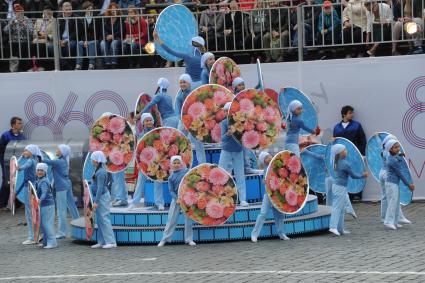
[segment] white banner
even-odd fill
[[[406,56],[286,63],[262,64],[265,86],[279,91],[283,86],[295,86],[311,97],[319,111],[319,123],[326,137],[330,137],[334,125],[341,120],[340,110],[343,105],[352,105],[355,109],[355,119],[361,122],[368,137],[377,131],[387,131],[396,135],[404,145],[417,189],[414,194],[414,199],[425,199],[425,67],[425,55]],[[142,92],[153,94],[156,89],[156,82],[159,77],[167,77],[171,83],[169,93],[176,94],[178,85],[177,80],[184,68],[159,69],[76,71],[0,74],[0,80],[2,101],[0,107],[2,115],[1,126],[5,131],[8,127],[10,117],[19,116],[24,119],[26,136],[34,140],[58,140],[62,139],[85,140],[88,136],[88,127],[102,112],[111,112],[125,116],[133,110],[138,94]],[[257,83],[256,65],[241,65],[242,73],[248,87],[254,87]],[[373,178],[370,177],[363,195],[364,200],[379,200],[380,190]]]

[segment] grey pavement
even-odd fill
[[[405,215],[414,223],[394,231],[385,230],[379,220],[379,204],[363,203],[353,205],[358,215],[358,221],[346,215],[346,227],[353,233],[342,237],[335,237],[327,233],[299,236],[288,241],[281,241],[277,239],[261,240],[255,244],[248,241],[226,242],[206,244],[201,243],[194,247],[179,245],[172,245],[161,248],[154,246],[121,246],[113,250],[92,250],[87,243],[76,242],[71,239],[60,240],[58,249],[44,250],[35,246],[24,246],[20,243],[26,238],[26,227],[20,224],[24,221],[23,211],[19,210],[17,215],[13,217],[4,212],[0,212],[0,282],[141,282],[145,281],[160,282],[325,282],[425,282],[425,218],[425,203],[415,203],[404,208]]]

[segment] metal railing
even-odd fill
[[[265,52],[266,58],[281,62],[285,51],[298,49],[298,59],[303,60],[304,51],[313,48],[347,48],[348,53],[359,47],[367,51],[373,56],[380,43],[392,43],[392,49],[396,51],[398,41],[406,41],[417,47],[421,46],[424,35],[424,1],[396,1],[391,5],[381,2],[364,2],[351,0],[354,2],[337,3],[330,6],[301,4],[297,6],[282,6],[277,1],[270,4],[257,3],[257,7],[248,11],[232,10],[226,5],[209,5],[206,10],[194,12],[199,28],[199,34],[205,38],[207,50],[216,53],[253,53]],[[149,56],[144,49],[145,43],[153,41],[153,33],[157,14],[141,14],[131,18],[124,9],[115,17],[100,15],[85,14],[87,11],[76,11],[70,16],[66,17],[59,12],[50,14],[48,18],[29,18],[22,14],[16,14],[7,18],[6,14],[0,15],[0,60],[28,60],[34,58],[38,60],[54,60],[55,69],[59,70],[68,64],[80,68],[84,61],[89,61],[89,65],[98,64],[102,60],[104,65],[114,65],[118,59]],[[139,60],[132,58],[129,63]],[[414,5],[406,5],[406,3],[417,3]]]

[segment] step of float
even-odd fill
[[[194,224],[194,241],[199,242],[207,242],[228,241],[249,239],[256,222],[247,222],[245,223],[224,224],[216,227],[205,226]],[[328,230],[331,210],[330,207],[320,205],[317,212],[307,215],[289,218],[285,220],[285,230],[288,236]],[[114,233],[118,244],[157,244],[162,238],[164,225],[159,226],[138,227],[134,226],[113,226]],[[90,241],[86,241],[85,226],[85,218],[79,218],[71,222],[72,230],[72,237],[77,240],[92,242],[97,241],[97,228],[96,228]],[[259,237],[264,238],[276,237],[277,235],[273,220],[267,220],[264,225]],[[173,243],[184,243],[184,225],[178,225],[172,239]]]
[[[153,207],[142,207],[130,210],[127,208],[119,208],[113,207],[110,211],[110,219],[113,226],[158,226],[166,224],[168,216],[168,211],[160,211]],[[242,207],[238,206],[234,214],[230,217],[226,223],[231,224],[237,223],[254,222],[259,214],[261,209],[261,203],[251,204],[249,207]],[[287,218],[302,216],[317,212],[318,208],[318,202],[317,197],[313,195],[309,195],[305,205],[301,211],[293,215],[287,215]],[[184,217],[181,213],[177,224],[184,224]],[[267,219],[273,219],[272,212],[270,209]]]
[[[261,202],[265,191],[265,187],[263,181],[263,176],[261,175],[252,174],[252,175],[245,175],[246,189],[246,201],[250,203]],[[144,206],[154,206],[154,189],[152,181],[148,180],[145,184],[145,199]],[[168,184],[166,181],[163,185],[163,194],[164,198],[165,206],[169,207],[171,200],[171,196],[168,189]]]

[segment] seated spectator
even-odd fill
[[[349,0],[349,1],[343,11],[343,43],[346,44],[355,43],[359,43],[364,42],[366,37],[367,21],[367,11],[363,4],[363,0]],[[350,58],[355,56],[362,57],[365,51],[365,47],[361,45],[354,45],[350,47],[347,47],[348,51],[346,58]]]
[[[266,10],[266,17],[265,24],[267,33],[264,36],[264,48],[269,50],[266,50],[266,58],[265,63],[273,61],[282,62],[284,58],[284,47],[289,47],[289,18],[288,16],[289,12],[288,7],[284,7],[277,9],[279,5],[277,1],[271,1],[270,4],[271,9]],[[273,52],[269,49],[276,49]]]
[[[78,20],[73,18],[73,11],[72,6],[70,2],[64,2],[62,6],[62,13],[63,19],[59,19],[59,39],[61,51],[62,60],[61,61],[62,69],[72,69],[71,64],[69,60],[63,59],[71,56],[76,53],[77,39],[77,28]]]
[[[45,55],[53,57],[53,34],[54,30],[53,19],[53,12],[51,6],[45,6],[43,12],[42,19],[37,19],[34,27],[33,42],[35,46],[35,54],[42,56]]]
[[[217,35],[219,43],[220,50],[236,50],[241,49],[242,45],[242,27],[243,17],[242,13],[239,9],[239,5],[237,0],[232,0],[229,5],[226,0],[220,3],[220,12],[221,12],[217,18],[218,26],[219,24],[222,28],[221,30],[217,30]]]
[[[425,8],[423,0],[393,0],[393,6],[394,20],[397,19],[393,27],[393,38],[392,55],[400,55],[397,49],[397,41],[401,39],[403,34],[405,39],[414,39],[413,44],[410,40],[409,43],[410,49],[409,54],[423,54],[422,42],[424,27],[423,11]],[[416,23],[419,27],[417,32],[413,34],[409,35],[405,29],[404,31],[404,25],[410,22]]]
[[[371,0],[368,0],[364,5],[368,12],[367,15],[367,34],[366,43],[373,41],[374,43],[373,47],[367,51],[367,54],[372,57],[374,57],[377,49],[379,46],[379,41],[387,41],[391,40],[391,24],[393,21],[393,16],[391,8],[388,4],[375,2]]]
[[[8,35],[9,39],[10,47],[11,48],[10,53],[11,60],[9,61],[10,71],[15,72],[29,69],[30,64],[29,60],[30,56],[30,43],[32,38],[33,32],[33,25],[31,20],[24,16],[24,11],[23,7],[19,4],[14,4],[14,10],[15,18],[9,19],[8,24],[4,28],[4,32]],[[17,58],[28,59],[18,61]]]
[[[248,18],[248,23],[247,25],[249,30],[245,39],[245,49],[262,49],[262,38],[266,31],[265,22],[265,10],[266,6],[264,0],[258,0],[255,5],[255,10],[250,11]],[[256,59],[260,57],[260,55],[258,52],[254,51],[251,56],[251,63],[255,63]]]
[[[323,10],[319,16],[318,23],[317,45],[339,44],[341,41],[341,22],[339,17],[335,9],[333,9],[331,1],[324,1],[323,6],[322,4]]]
[[[119,55],[121,50],[121,40],[123,32],[125,32],[123,29],[124,25],[123,25],[121,17],[121,13],[119,7],[116,3],[111,3],[108,8],[105,14],[106,18],[103,24],[103,39],[101,42],[101,52],[104,57],[104,68],[110,68],[115,69],[117,65],[117,55]]]
[[[317,27],[318,18],[321,12],[321,7],[317,6],[312,6],[316,2],[313,0],[307,0],[306,2],[301,4],[303,13],[304,39],[304,45],[312,45],[314,37],[313,32],[313,26]],[[296,24],[293,29],[295,32],[293,36],[293,46],[298,46],[298,25]]]
[[[126,35],[124,43],[124,50],[126,54],[137,55],[141,55],[143,48],[146,44],[148,39],[148,30],[147,23],[143,17],[139,16],[138,9],[133,5],[128,6],[128,16],[125,22]],[[136,58],[132,57],[130,60],[130,68],[134,67],[139,68],[140,64]]]
[[[223,28],[219,25],[217,7],[215,3],[208,4],[208,9],[203,11],[201,15],[199,26],[199,35],[205,39],[207,49],[211,51],[216,50],[217,45],[216,42],[216,32]]]
[[[95,70],[95,57],[97,54],[97,47],[100,33],[101,23],[99,18],[93,18],[93,9],[94,7],[91,1],[84,2],[82,7],[85,11],[85,17],[79,20],[78,29],[79,33],[78,52],[78,56],[76,60],[76,70],[82,70],[84,50],[88,56],[89,61],[88,70]]]

